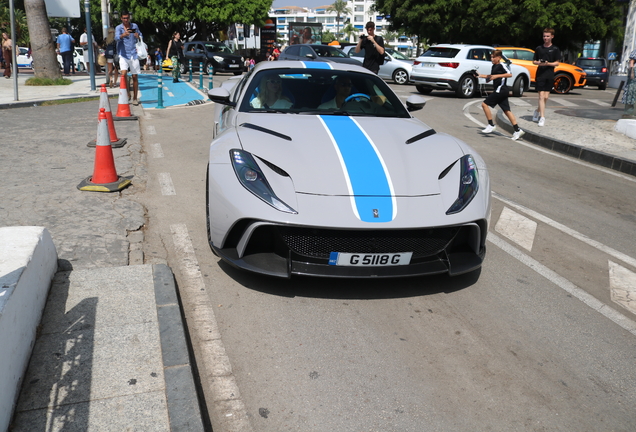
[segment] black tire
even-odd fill
[[[430,88],[419,85],[416,85],[416,90],[420,93],[426,95],[430,94],[432,91],[432,89]]]
[[[572,89],[574,84],[573,79],[569,74],[560,73],[555,76],[554,81],[554,91],[559,94],[567,94]]]
[[[211,71],[213,76],[214,74],[214,66],[212,62],[210,61],[208,61],[205,66],[205,73],[209,76]]]
[[[514,97],[522,97],[525,91],[526,85],[525,86],[525,81],[522,77],[518,77],[515,81],[513,85],[513,89],[512,92]]]
[[[395,83],[399,85],[404,85],[408,84],[409,80],[408,72],[406,70],[402,69],[398,69],[394,71],[392,78]]]
[[[210,226],[209,202],[209,162],[206,168],[206,186],[205,190],[206,198],[206,223],[208,242],[210,246],[213,253],[217,256],[218,255],[212,246],[211,248],[212,244]]]
[[[605,83],[601,84],[598,87],[599,90],[606,90],[607,86],[607,84]]]
[[[465,75],[460,78],[459,84],[456,90],[456,94],[461,98],[473,98],[477,91],[477,82],[475,78],[469,75]]]
[[[236,76],[243,74],[242,73],[241,71],[237,71],[232,73]]]
[[[183,63],[179,63],[179,71],[181,75],[183,75],[187,72],[187,68],[185,64]]]

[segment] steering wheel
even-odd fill
[[[370,96],[362,93],[356,93],[347,97],[344,101],[345,103],[355,99],[355,101],[360,101],[361,99],[359,98],[364,98],[369,101],[371,101],[371,100]]]

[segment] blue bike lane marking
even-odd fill
[[[162,95],[164,107],[183,105],[195,100],[205,100],[206,98],[202,93],[194,89],[181,79],[178,83],[172,83],[172,76],[165,76],[164,74],[162,81],[163,88]],[[138,82],[139,82],[140,97],[139,99],[145,108],[157,108],[158,98],[158,91],[157,82],[158,78],[156,74],[139,74]]]

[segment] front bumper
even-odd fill
[[[266,275],[289,278],[293,275],[302,275],[326,277],[353,278],[400,277],[447,273],[452,276],[476,270],[480,267],[485,256],[485,241],[487,226],[486,220],[456,226],[432,228],[384,230],[344,230],[291,226],[259,221],[242,220],[234,226],[223,249],[218,248],[210,241],[211,249],[225,261],[238,268]],[[410,264],[401,266],[338,266],[329,264],[330,252],[356,253],[360,254],[414,252]]]

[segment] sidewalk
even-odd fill
[[[112,151],[119,176],[132,177],[132,186],[117,193],[80,192],[76,186],[94,171],[95,150],[86,144],[96,138],[99,100],[51,106],[37,106],[45,100],[99,96],[98,91],[90,91],[90,77],[80,74],[71,77],[74,83],[68,86],[28,87],[22,83],[33,75],[20,73],[19,102],[13,102],[13,80],[0,79],[0,110],[3,128],[0,138],[0,170],[6,179],[0,204],[0,227],[43,226],[50,232],[57,254],[58,270],[52,282],[27,370],[9,371],[24,376],[12,421],[11,432],[120,430],[203,431],[207,422],[201,412],[194,379],[196,371],[191,361],[174,278],[166,264],[144,265],[142,247],[146,211],[132,196],[146,187],[145,154],[141,146],[141,132],[139,121],[115,121],[117,136],[127,138],[127,145]],[[142,107],[130,106],[134,115],[143,116]],[[4,432],[3,413],[0,409],[0,431]],[[111,110],[117,110],[117,106],[111,98]],[[109,94],[118,94],[119,89],[109,89]]]

